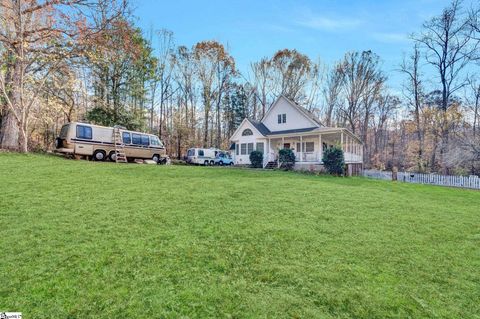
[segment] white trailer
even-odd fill
[[[190,148],[187,152],[187,163],[192,164],[203,165],[207,166],[210,165],[214,165],[214,161],[216,156],[221,150],[214,148]]]

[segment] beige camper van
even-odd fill
[[[114,128],[76,122],[72,122],[64,125],[61,129],[59,137],[55,140],[55,148],[57,152],[75,155],[87,156],[97,161],[105,161],[107,158],[114,162],[116,155],[114,141]],[[157,136],[150,134],[142,133],[119,128],[127,159],[151,159],[157,162],[167,159],[164,146]]]

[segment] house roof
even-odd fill
[[[275,135],[279,135],[293,133],[299,133],[308,132],[316,130],[318,130],[318,127],[311,127],[309,128],[293,129],[289,130],[277,131],[271,132],[267,134],[268,136]]]
[[[263,123],[249,119],[248,120],[261,134],[265,136],[271,134],[271,132]]]

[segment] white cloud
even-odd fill
[[[342,31],[354,29],[364,24],[363,20],[355,18],[342,18],[324,15],[316,14],[308,10],[298,15],[299,17],[296,22],[299,25],[310,28],[319,30],[330,31]]]
[[[374,32],[373,34],[372,32],[372,37],[376,40],[380,42],[389,43],[405,43],[410,41],[408,35],[405,33],[384,32]]]

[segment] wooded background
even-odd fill
[[[395,166],[406,170],[463,174],[480,174],[480,80],[478,73],[480,62],[480,31],[479,8],[463,6],[462,1],[453,1],[411,36],[412,48],[396,71],[404,75],[403,87],[387,87],[388,75],[382,69],[381,58],[372,51],[348,52],[333,65],[327,65],[294,49],[280,49],[271,56],[251,63],[248,75],[238,71],[227,46],[216,41],[201,40],[191,48],[177,44],[173,32],[168,30],[143,31],[135,25],[135,17],[128,2],[120,0],[0,0],[0,148],[24,152],[50,150],[61,126],[66,122],[79,120],[104,125],[123,125],[128,128],[157,134],[165,144],[169,156],[181,158],[191,146],[229,148],[228,139],[244,117],[260,120],[277,96],[283,94],[317,115],[325,126],[348,127],[364,141],[365,166],[383,169]],[[153,50],[153,41],[159,45]]]

